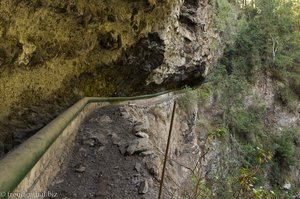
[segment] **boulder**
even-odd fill
[[[135,134],[136,136],[141,138],[145,138],[149,139],[149,135],[146,133],[139,131],[141,132],[139,132]]]
[[[128,155],[132,155],[132,154],[141,152],[150,150],[152,149],[151,142],[150,144],[149,139],[145,138],[139,138],[134,140],[130,143],[130,144],[127,149],[127,153]]]
[[[142,181],[139,187],[139,191],[138,189],[139,194],[146,194],[149,190],[149,185],[147,180],[143,180],[145,181]]]

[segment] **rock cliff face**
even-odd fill
[[[168,158],[166,165],[163,195],[163,198],[182,198],[187,196],[187,193],[191,192],[192,188],[194,184],[191,181],[192,171],[198,166],[201,153],[201,146],[199,142],[200,138],[199,132],[197,128],[198,108],[196,105],[192,110],[188,111],[184,106],[177,105],[175,109],[175,114],[172,129]],[[161,178],[165,155],[166,149],[166,145],[168,138],[174,99],[152,106],[141,107],[134,105],[122,107],[122,116],[125,118],[129,118],[137,124],[142,124],[141,132],[142,130],[149,136],[149,140],[153,143],[152,149],[147,152],[151,155],[146,155],[143,159],[143,163],[152,176],[154,181],[157,185],[156,189],[153,189],[154,193],[151,197],[146,196],[145,198],[154,198],[158,196],[159,184],[157,180]]]
[[[0,0],[0,94],[1,101],[0,108],[0,121],[1,139],[5,144],[3,150],[8,150],[12,144],[12,140],[20,140],[39,129],[62,110],[83,96],[99,96],[130,95],[177,87],[187,84],[193,84],[201,81],[210,69],[214,57],[215,41],[218,35],[213,27],[213,9],[210,0],[158,0],[130,1],[114,0],[110,1],[82,0],[68,0],[64,1],[36,0],[29,1],[15,0]]]

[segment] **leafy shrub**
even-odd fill
[[[240,28],[243,24],[244,20],[242,18],[238,18],[240,14],[238,9],[232,4],[227,0],[213,0],[213,5],[216,11],[214,18],[216,24],[218,29],[221,33],[223,40],[226,44],[231,44],[234,42],[236,34]]]
[[[221,128],[217,128],[210,132],[209,131],[209,136],[213,137],[214,138],[219,138],[223,137],[227,134],[228,130],[228,129],[224,127],[219,127]]]
[[[211,89],[212,89],[210,84],[204,84],[199,87],[200,88],[194,89],[187,87],[185,88],[184,95],[180,98],[179,103],[180,106],[190,111],[198,104],[206,104],[211,96]]]
[[[295,144],[294,146],[293,132],[292,132],[288,130],[284,131],[282,135],[275,138],[274,153],[274,161],[278,162],[280,164],[281,168],[287,168],[290,166],[294,165],[296,161]]]
[[[279,84],[277,90],[276,94],[277,98],[281,101],[282,104],[286,106],[292,110],[296,109],[298,104],[298,98],[296,94],[291,90],[291,88],[283,84]]]
[[[201,87],[196,90],[198,98],[201,103],[207,103],[212,95],[212,85],[208,83],[201,85]]]
[[[275,137],[274,140],[273,149],[274,151],[272,168],[271,177],[270,179],[272,184],[278,186],[283,184],[287,178],[288,176],[288,172],[290,169],[290,167],[295,165],[297,156],[293,137],[293,132],[289,130],[284,130],[281,135]]]
[[[287,76],[289,84],[290,87],[298,97],[300,100],[300,68],[299,71],[293,72],[288,73],[288,78]]]
[[[196,107],[198,99],[197,96],[197,94],[194,89],[190,88],[191,87],[186,87],[184,91],[184,95],[180,97],[179,101],[178,102],[180,107],[181,107],[188,111],[191,111]]]
[[[261,113],[249,110],[250,109],[238,109],[231,112],[228,117],[229,127],[232,131],[234,133],[238,135],[241,139],[249,142],[253,142],[254,137],[258,132],[262,131],[263,125],[262,121],[263,115],[261,115]]]
[[[263,163],[269,162],[272,158],[272,153],[261,148],[260,147],[248,144],[247,144],[243,146],[244,156],[245,158],[244,163],[244,167],[246,168],[250,168],[256,165],[259,165]]]

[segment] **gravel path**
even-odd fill
[[[128,144],[137,138],[134,134],[132,130],[135,124],[129,119],[123,119],[119,105],[96,109],[85,121],[81,126],[76,139],[76,143],[71,153],[70,158],[65,164],[66,169],[63,169],[58,175],[49,189],[52,192],[58,193],[58,198],[85,198],[130,199],[152,199],[157,198],[158,183],[152,177],[146,168],[142,157],[136,154],[131,155],[127,155],[126,150]]]

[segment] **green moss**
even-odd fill
[[[20,1],[2,0],[0,4],[0,91],[1,95],[0,114],[0,122],[5,121],[4,125],[0,126],[0,132],[7,134],[16,130],[14,126],[10,124],[9,120],[21,120],[23,130],[31,117],[29,112],[22,116],[17,113],[30,108],[32,104],[38,105],[40,111],[44,112],[43,106],[48,106],[49,101],[56,98],[58,102],[53,102],[53,110],[46,108],[52,116],[57,112],[69,106],[72,99],[76,99],[80,96],[111,96],[122,90],[122,95],[135,95],[141,91],[140,87],[145,83],[144,78],[134,66],[119,66],[116,62],[121,59],[125,51],[134,46],[141,38],[145,38],[149,33],[163,25],[171,11],[174,0],[163,2],[150,1],[151,7],[145,1],[132,1],[113,0],[108,3],[103,1],[68,0],[64,1],[56,0],[44,0]],[[2,127],[11,125],[11,129]],[[132,74],[134,74],[132,78],[127,78]],[[56,106],[57,103],[62,106]]]
[[[112,82],[107,82],[103,76],[99,75],[100,76],[96,76],[89,78],[91,79],[85,79],[81,82],[80,83],[78,90],[83,94],[81,95],[88,96],[112,96],[116,90],[116,88],[113,84]]]

